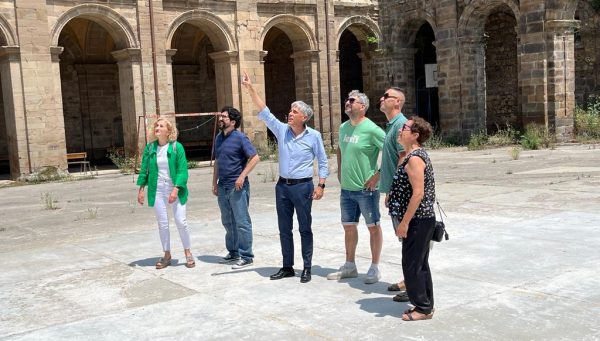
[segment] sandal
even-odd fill
[[[433,312],[429,313],[430,314],[425,314],[417,312],[414,308],[412,310],[403,314],[402,319],[404,321],[414,321],[427,320],[432,318],[433,316]],[[418,316],[414,316],[415,313],[419,314]]]
[[[409,297],[406,291],[402,291],[393,297],[393,301],[398,302],[409,302]]]
[[[192,268],[195,267],[195,261],[193,255],[188,255],[190,256],[186,256],[186,262],[185,266],[188,268]]]
[[[156,265],[156,269],[162,269],[170,265],[171,263],[171,258],[165,259],[167,258],[162,257],[157,261]]]

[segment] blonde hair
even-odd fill
[[[155,129],[157,125],[160,121],[164,122],[169,132],[169,136],[168,137],[169,141],[175,141],[177,140],[178,132],[177,128],[174,126],[172,122],[165,118],[158,118],[153,124],[149,132],[149,140],[152,141],[156,140],[157,138],[155,135]]]

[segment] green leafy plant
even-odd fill
[[[600,138],[600,96],[591,96],[588,100],[586,107],[576,107],[574,113],[575,131],[575,135],[578,140],[591,140]]]
[[[468,146],[467,145],[468,150],[479,150],[485,148],[488,138],[487,134],[486,134],[482,132],[478,133],[475,133],[470,136]]]
[[[199,168],[200,165],[198,161],[193,160],[189,160],[188,159],[187,164],[188,169],[192,169]]]
[[[540,125],[534,124],[529,124],[526,128],[524,133],[521,138],[520,143],[523,149],[528,149],[535,150],[541,148],[546,148],[553,147],[555,139],[553,135],[544,127]]]
[[[504,128],[497,126],[498,129],[496,133],[488,136],[487,144],[493,146],[505,146],[515,144],[517,141],[519,136],[519,132],[515,129],[507,122]]]
[[[451,147],[453,146],[453,144],[445,140],[442,136],[442,135],[436,132],[430,137],[428,141],[424,144],[425,148],[433,150],[442,148]]]
[[[261,161],[268,160],[270,159],[274,161],[278,161],[278,146],[276,141],[272,141],[268,139],[267,141],[263,143],[259,146],[258,151],[259,157]]]
[[[113,148],[108,150],[107,156],[120,171],[125,174],[133,174],[137,167],[136,160],[135,156],[129,155],[121,148]]]

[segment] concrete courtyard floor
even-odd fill
[[[401,278],[401,247],[394,236],[387,212],[383,212],[384,247],[382,254],[382,281],[368,286],[362,282],[370,262],[368,232],[361,221],[357,263],[360,278],[329,282],[325,276],[344,262],[344,241],[339,209],[339,185],[334,175],[328,180],[324,198],[313,203],[313,227],[315,242],[312,283],[301,284],[298,277],[271,282],[268,277],[280,267],[281,258],[274,200],[275,163],[261,162],[251,176],[251,214],[254,226],[255,266],[237,271],[217,262],[225,254],[224,235],[216,199],[210,192],[211,168],[191,169],[188,214],[197,266],[193,269],[186,268],[176,228],[171,229],[173,253],[179,264],[159,271],[153,267],[161,252],[153,209],[136,205],[136,188],[132,175],[104,174],[93,179],[0,188],[0,226],[0,340],[140,340],[169,339],[186,340],[389,340],[396,339],[453,340],[600,340],[600,145],[560,145],[554,150],[522,151],[518,160],[511,159],[510,147],[479,151],[456,148],[432,151],[438,196],[447,214],[446,223],[451,239],[435,245],[430,257],[435,293],[435,316],[431,321],[403,322],[400,317],[407,304],[394,302],[386,286]],[[301,269],[299,236],[295,230],[297,269]],[[51,197],[57,209],[46,209],[43,197]],[[335,160],[329,166],[335,175]]]

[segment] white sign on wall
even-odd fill
[[[426,89],[427,88],[437,88],[438,86],[438,77],[437,64],[425,64]]]

